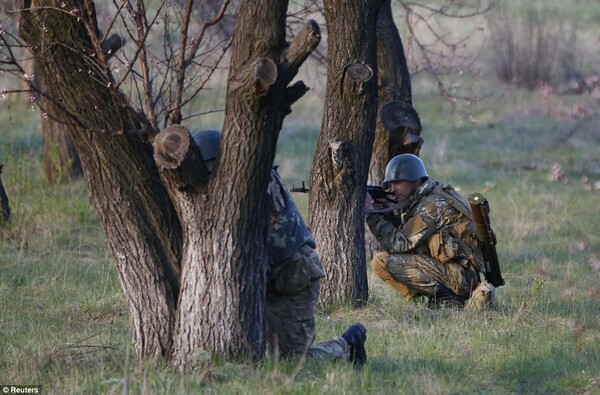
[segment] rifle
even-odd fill
[[[291,192],[308,193],[309,191],[309,189],[305,187],[305,184],[303,180],[300,187],[290,187],[288,190]]]
[[[373,200],[381,199],[385,199],[391,202],[396,203],[395,197],[393,193],[385,191],[383,187],[376,185],[367,185],[367,191]]]
[[[367,191],[371,196],[374,200],[379,199],[385,199],[395,203],[394,195],[390,192],[386,192],[381,186],[375,185],[367,185]],[[305,193],[309,192],[309,189],[305,187],[304,181],[302,181],[301,186],[297,187],[291,187],[287,189],[291,192],[298,193]]]
[[[476,230],[476,234],[484,259],[484,273],[487,281],[496,287],[506,284],[502,277],[495,246],[497,241],[490,224],[489,215],[490,210],[487,199],[480,193],[473,193],[468,198],[471,208],[472,215]]]

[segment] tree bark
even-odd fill
[[[222,142],[223,150],[218,168],[208,187],[214,203],[209,207],[202,196],[180,195],[176,200],[183,222],[185,240],[183,252],[184,268],[182,275],[181,304],[178,317],[174,361],[180,366],[197,351],[207,347],[231,358],[249,357],[253,359],[261,359],[265,350],[265,335],[264,306],[266,290],[266,270],[269,259],[266,246],[267,220],[266,192],[275,153],[276,142],[285,116],[290,113],[292,103],[306,92],[306,88],[301,82],[287,87],[297,73],[299,67],[320,41],[320,32],[314,21],[308,24],[289,46],[285,41],[285,17],[288,1],[273,1],[243,2],[238,17],[228,83],[228,95]],[[187,218],[204,223],[200,233],[196,223],[188,223]],[[182,215],[186,210],[193,215]]]
[[[412,92],[410,76],[400,35],[394,22],[391,6],[391,0],[385,0],[378,17],[377,24],[377,62],[379,82],[379,104],[375,139],[369,169],[368,184],[379,185],[384,178],[385,169],[387,164],[392,157],[404,153],[418,154],[422,140],[420,140],[421,124],[416,111],[411,111],[410,123],[397,123],[389,129],[391,123],[382,122],[382,106],[393,101],[401,102],[403,106],[412,108]],[[367,256],[372,257],[382,249],[365,224],[366,231],[365,238],[365,247]]]
[[[46,92],[46,78],[41,70],[36,67],[38,69],[35,74],[35,83],[42,95],[39,99],[43,113],[42,118],[43,160],[42,158],[44,173],[47,181],[53,184],[58,183],[68,182],[82,177],[83,173],[81,162],[74,143],[68,128],[63,121],[61,111],[52,100],[48,100],[43,93]],[[111,35],[103,44],[103,52],[107,57],[111,57],[115,52],[123,46],[123,40],[117,35]]]
[[[266,237],[268,216],[266,193],[278,136],[285,116],[291,111],[291,105],[309,89],[301,82],[291,83],[301,65],[321,40],[317,24],[311,21],[291,44],[285,43],[285,21],[287,1],[259,0],[242,4],[236,29],[230,70],[220,165],[211,179],[186,128],[172,124],[156,136],[144,114],[135,111],[121,92],[117,90],[105,57],[94,38],[97,32],[93,2],[86,0],[39,0],[24,5],[20,34],[30,45],[43,74],[54,76],[48,80],[45,95],[61,112],[80,156],[91,201],[100,218],[117,265],[120,281],[129,307],[137,355],[144,358],[168,357],[176,367],[186,367],[195,352],[204,350],[233,359],[262,357],[265,349],[264,311],[267,259]]]
[[[325,306],[349,302],[355,305],[363,305],[368,299],[368,287],[366,273],[364,241],[364,200],[369,161],[373,142],[377,108],[377,79],[375,33],[376,20],[381,1],[364,1],[348,2],[341,0],[324,1],[325,15],[328,28],[328,44],[329,58],[324,116],[311,173],[311,189],[309,203],[309,223],[317,241],[318,249],[327,275],[321,286],[320,305]]]
[[[91,202],[97,212],[105,230],[108,244],[115,258],[120,280],[129,309],[136,352],[141,357],[157,358],[166,355],[171,347],[176,305],[179,286],[178,278],[181,238],[181,230],[174,208],[162,183],[153,160],[151,146],[147,139],[126,134],[127,130],[141,128],[133,112],[122,98],[110,89],[111,76],[105,64],[101,63],[91,43],[83,1],[42,0],[24,5],[19,33],[28,43],[44,76],[53,75],[46,82],[46,95],[63,113],[83,166]],[[71,15],[62,10],[71,10]]]

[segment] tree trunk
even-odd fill
[[[324,1],[325,15],[328,28],[328,45],[329,57],[324,115],[311,174],[311,189],[309,203],[309,223],[317,241],[319,251],[327,276],[322,283],[320,301],[322,306],[349,302],[355,305],[363,305],[368,299],[368,287],[366,273],[364,241],[364,200],[369,161],[373,142],[377,108],[377,78],[375,36],[375,26],[381,1],[364,1],[348,2],[341,0]]]
[[[91,201],[101,220],[117,265],[119,276],[129,307],[137,355],[144,357],[169,357],[174,366],[185,367],[196,351],[204,350],[235,359],[244,357],[261,358],[265,348],[264,310],[267,260],[266,236],[267,222],[266,191],[281,124],[292,106],[308,89],[301,81],[289,86],[300,66],[320,41],[319,27],[311,21],[289,46],[285,41],[286,1],[259,0],[243,3],[237,24],[230,71],[220,166],[210,181],[195,144],[191,144],[188,130],[174,124],[156,135],[145,116],[132,109],[121,92],[117,91],[105,57],[94,38],[97,33],[92,1],[39,0],[25,5],[20,34],[30,44],[43,74],[55,76],[47,82],[47,97],[63,113],[82,163]],[[60,10],[61,6],[71,11],[72,18]]]
[[[396,101],[412,107],[412,93],[410,76],[401,39],[393,19],[391,7],[391,0],[386,0],[379,13],[377,24],[377,61],[379,84],[379,104],[378,113],[381,114],[381,109],[383,105],[392,101]],[[384,178],[385,168],[391,158],[402,153],[410,153],[417,154],[421,144],[415,144],[421,131],[420,121],[412,115],[411,120],[419,125],[417,129],[404,125],[398,125],[392,130],[387,129],[379,115],[377,123],[369,171],[368,184],[379,185]],[[370,258],[382,249],[365,224],[366,231],[365,238],[366,255]]]
[[[178,279],[181,231],[174,208],[160,179],[152,155],[152,148],[146,138],[128,135],[125,131],[141,127],[134,120],[133,113],[124,100],[109,89],[112,79],[106,65],[101,63],[95,51],[85,24],[87,15],[83,1],[72,1],[64,6],[73,11],[71,19],[61,9],[65,0],[36,1],[36,5],[24,4],[19,33],[28,42],[43,75],[53,75],[46,82],[46,96],[62,111],[82,163],[91,201],[102,222],[109,246],[115,258],[120,280],[129,308],[136,351],[139,356],[156,358],[167,354],[171,347],[176,304],[179,286]]]
[[[179,365],[195,352],[206,347],[233,358],[246,357],[261,358],[265,350],[265,317],[266,271],[269,259],[266,246],[267,220],[266,192],[278,137],[285,116],[291,111],[290,106],[308,90],[301,82],[287,87],[297,73],[299,67],[320,41],[320,34],[317,24],[310,22],[288,47],[285,41],[285,20],[287,1],[273,1],[243,2],[238,17],[228,81],[228,94],[222,144],[223,150],[218,169],[209,186],[213,206],[203,204],[203,197],[181,197],[176,199],[181,211],[188,210],[194,214],[185,216],[184,270],[182,274],[182,289],[174,360]],[[198,221],[204,225],[198,230]],[[187,219],[195,221],[188,224]]]

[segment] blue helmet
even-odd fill
[[[396,181],[416,181],[428,177],[424,164],[420,158],[412,154],[403,154],[396,156],[390,160],[386,167],[385,174],[385,178],[382,183],[384,188],[387,189],[387,184]]]
[[[218,158],[220,154],[221,132],[217,130],[198,130],[192,133],[192,137],[196,144],[200,149],[203,161],[206,161]]]

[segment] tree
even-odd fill
[[[328,65],[324,115],[310,176],[309,225],[318,243],[318,248],[327,276],[321,287],[321,304],[329,304],[351,302],[356,305],[364,304],[368,299],[367,279],[365,261],[363,216],[365,188],[377,114],[377,76],[375,27],[381,1],[368,1],[346,2],[342,0],[324,1],[325,16],[328,29]]]
[[[173,88],[176,99],[157,113],[145,42],[153,25],[141,0],[137,9],[124,7],[123,12],[135,21],[136,43],[144,90],[140,93],[145,111],[133,107],[131,99],[120,90],[120,80],[115,80],[103,51],[93,2],[88,0],[44,0],[24,3],[21,18],[20,34],[29,45],[44,75],[51,75],[42,94],[61,111],[81,159],[91,201],[102,222],[129,308],[137,355],[146,358],[169,357],[175,366],[185,366],[195,351],[206,350],[232,358],[260,358],[264,351],[264,300],[267,259],[265,244],[266,226],[266,189],[280,127],[292,104],[308,89],[301,81],[288,86],[304,61],[320,40],[319,27],[312,21],[289,45],[285,40],[285,16],[288,2],[263,0],[241,3],[231,57],[226,114],[223,130],[223,154],[218,171],[211,180],[202,165],[199,149],[189,140],[189,133],[175,122],[184,119],[180,112],[183,106],[181,78],[176,78]],[[180,77],[196,49],[195,42],[185,42],[189,26],[183,23],[179,48],[169,47],[180,61],[168,71]],[[170,125],[157,135],[160,112]],[[185,16],[189,17],[192,4],[188,1]]]
[[[43,168],[47,180],[52,183],[59,183],[80,177],[82,173],[80,161],[69,133],[60,120],[60,111],[56,111],[51,101],[45,102],[44,97],[36,97],[28,88],[29,84],[34,84],[39,91],[44,91],[45,79],[40,70],[35,64],[31,56],[25,51],[20,51],[20,60],[11,64],[18,69],[22,77],[19,89],[24,100],[37,100],[42,110]],[[8,0],[0,0],[0,12],[8,16],[4,21],[10,26],[3,27],[3,32],[11,35],[10,31],[18,28],[19,22],[19,13],[12,11]],[[2,37],[2,41],[7,45],[7,39]],[[11,59],[6,57],[3,59]]]
[[[386,0],[380,11],[377,23],[377,60],[379,83],[379,104],[376,131],[369,169],[368,183],[378,185],[384,178],[385,167],[391,158],[402,153],[410,153],[418,155],[422,144],[420,119],[417,112],[412,106],[412,90],[410,73],[408,67],[401,38],[394,22],[391,5],[391,0]],[[372,256],[380,250],[378,243],[366,226],[366,248],[367,256]]]

